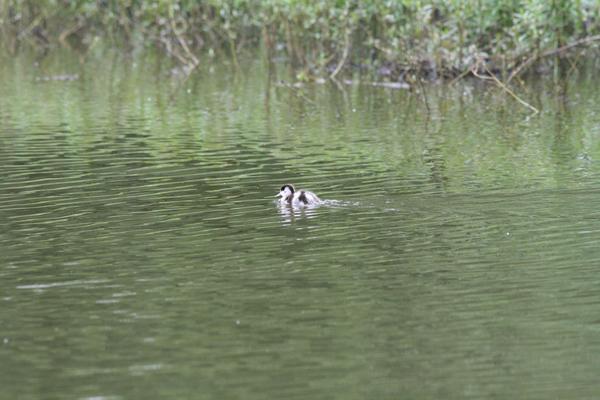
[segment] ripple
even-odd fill
[[[2,292],[3,360],[6,397],[36,397],[41,386],[49,397],[97,398],[160,397],[190,397],[200,384],[208,397],[322,397],[324,393],[339,393],[339,397],[393,397],[402,391],[417,398],[468,397],[591,397],[599,371],[587,355],[598,353],[597,246],[600,239],[598,139],[594,109],[596,92],[577,91],[576,95],[590,97],[589,105],[554,117],[550,111],[526,122],[509,104],[473,87],[471,98],[455,97],[453,90],[430,94],[431,113],[425,115],[414,95],[354,87],[343,93],[334,88],[303,88],[312,105],[259,79],[231,78],[230,71],[200,72],[185,82],[181,97],[155,62],[140,63],[138,68],[157,68],[132,80],[125,63],[114,63],[110,74],[100,66],[74,64],[77,68],[93,68],[74,85],[30,85],[12,69],[0,100],[0,166],[4,174],[0,186],[0,288]],[[326,200],[319,207],[293,208],[273,204],[273,195],[285,181],[310,189]],[[439,386],[423,387],[422,376],[428,376]],[[131,379],[144,379],[145,385],[131,385]],[[184,377],[171,386],[170,376]],[[46,59],[39,68],[52,69]]]
[[[41,283],[36,284],[18,285],[16,289],[33,289],[37,290],[42,289],[46,289],[58,287],[76,286],[77,287],[87,287],[109,282],[109,280],[99,279],[101,280],[79,280],[63,282]]]

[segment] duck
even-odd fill
[[[303,189],[296,190],[292,184],[284,184],[281,188],[279,194],[275,195],[279,198],[280,203],[293,205],[297,206],[316,205],[321,203],[321,199],[314,193]]]

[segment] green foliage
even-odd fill
[[[290,63],[311,74],[321,74],[338,63],[346,50],[350,50],[347,64],[375,67],[389,65],[409,69],[421,68],[425,61],[431,68],[456,74],[484,59],[499,65],[511,65],[526,55],[554,48],[581,38],[600,33],[600,3],[592,0],[352,0],[311,1],[307,0],[153,0],[0,0],[1,32],[5,43],[15,43],[34,36],[49,46],[61,37],[77,42],[88,36],[108,33],[112,39],[118,36],[144,38],[146,43],[159,43],[176,52],[183,40],[193,49],[227,50],[234,54],[243,49],[264,45],[271,55],[278,52],[286,55]]]

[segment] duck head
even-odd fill
[[[295,190],[292,184],[286,184],[281,187],[280,192],[276,196],[280,198],[281,201],[291,201],[293,197]]]

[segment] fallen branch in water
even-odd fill
[[[182,55],[176,49],[172,48],[171,41],[169,38],[164,38],[164,37],[160,39],[164,46],[167,53],[178,60],[185,67],[189,66],[189,61]]]
[[[493,74],[489,70],[485,64],[484,60],[479,59],[476,64],[472,67],[471,71],[473,75],[481,79],[490,80],[494,81],[498,86],[521,104],[530,109],[536,114],[540,112],[538,109],[525,101],[518,96],[509,88],[503,83]],[[489,76],[483,76],[478,73],[478,68],[480,64],[484,69]]]
[[[199,65],[199,61],[196,56],[192,53],[187,44],[185,40],[178,31],[175,25],[173,18],[170,18],[170,22],[171,28],[178,42],[183,49],[187,57],[190,61],[185,64],[189,67],[190,73],[194,69]]]
[[[600,41],[600,35],[595,35],[584,38],[563,46],[553,49],[548,50],[539,54],[534,55],[526,60],[517,67],[514,70],[506,81],[508,84],[514,77],[518,75],[532,64],[540,59],[552,56],[563,53],[575,47],[591,43],[595,41]]]

